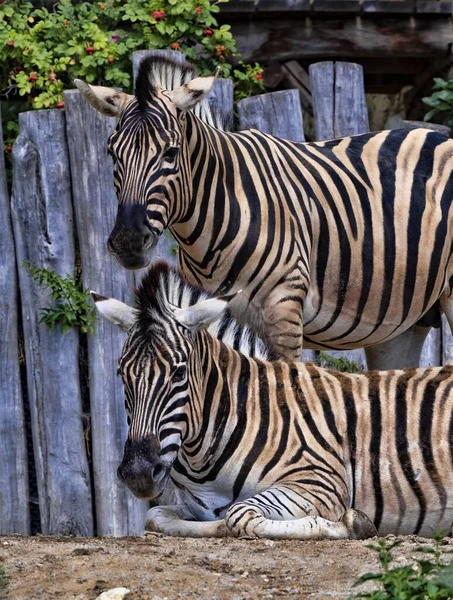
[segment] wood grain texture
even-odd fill
[[[84,287],[129,303],[133,301],[134,274],[122,268],[113,256],[107,252],[106,243],[114,224],[117,210],[117,200],[114,192],[112,162],[107,153],[107,139],[115,125],[114,120],[104,117],[94,110],[78,91],[67,91],[65,95],[65,109],[74,205],[83,275]],[[91,424],[92,430],[94,481],[97,527],[98,535],[118,536],[143,533],[147,504],[136,499],[117,478],[116,471],[122,459],[123,447],[127,434],[123,387],[121,380],[117,375],[117,366],[125,336],[119,329],[102,320],[97,320],[95,333],[88,336],[88,346],[90,377]]]
[[[29,501],[27,450],[19,361],[18,328],[18,297],[15,253],[4,159],[1,151],[0,156],[0,281],[0,339],[3,339],[0,364],[0,461],[2,467],[0,471],[0,535],[11,533],[30,534]],[[0,147],[3,148],[2,126],[0,121]]]
[[[21,264],[25,259],[37,267],[52,270],[63,276],[73,274],[75,256],[73,232],[73,219],[67,147],[63,111],[43,111],[24,112],[19,116],[20,134],[14,145],[13,190],[11,208],[20,283],[24,340],[27,372],[27,385],[30,408],[42,533],[88,536],[93,534],[92,504],[89,472],[84,440],[78,358],[79,336],[74,328],[63,334],[59,325],[52,332],[47,325],[39,323],[41,310],[52,304],[49,291],[32,280],[30,274]]]
[[[334,63],[330,61],[324,61],[310,65],[309,70],[315,126],[316,141],[328,140],[334,138]]]
[[[453,25],[451,17],[447,14],[438,18],[428,19],[411,15],[389,16],[382,15],[370,18],[345,15],[334,17],[312,14],[308,16],[296,15],[292,17],[287,14],[281,13],[278,18],[262,15],[260,19],[232,21],[232,32],[236,40],[238,49],[246,62],[283,62],[294,59],[308,61],[319,60],[320,57],[335,60],[339,57],[355,60],[368,57],[388,57],[392,58],[417,57],[424,59],[431,57],[443,58],[453,35]]]
[[[334,137],[341,137],[365,133],[369,131],[369,122],[365,96],[363,72],[363,66],[354,63],[336,62],[334,80],[335,80],[334,93],[334,121],[333,125],[334,133]]]
[[[284,90],[255,96],[241,100],[238,104],[239,121],[241,130],[248,129],[255,129],[275,136],[284,139],[296,142],[301,142],[305,141],[303,126],[302,110],[298,90]]]

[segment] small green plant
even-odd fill
[[[9,583],[9,577],[7,572],[6,569],[2,563],[0,563],[0,590],[5,590],[7,587]]]
[[[448,600],[453,598],[453,562],[445,564],[442,561],[442,554],[452,554],[452,551],[441,551],[442,535],[436,535],[434,547],[424,546],[417,548],[416,552],[424,554],[426,558],[419,558],[409,565],[390,568],[394,559],[392,551],[401,544],[401,539],[390,543],[384,539],[380,539],[377,544],[373,544],[366,546],[378,553],[381,569],[379,573],[365,573],[354,583],[353,588],[369,581],[377,581],[380,585],[380,589],[369,592],[363,592],[349,598],[376,600]]]
[[[448,81],[441,78],[434,78],[433,93],[431,96],[422,99],[425,104],[432,108],[424,116],[424,121],[431,121],[436,117],[440,117],[443,123],[449,127],[453,127],[453,79]]]
[[[346,372],[357,373],[363,372],[363,368],[360,364],[356,362],[343,357],[341,358],[332,357],[325,352],[319,352],[318,362],[322,367],[342,372]]]
[[[62,277],[53,271],[46,269],[37,268],[26,261],[22,264],[30,273],[33,280],[41,286],[49,289],[51,293],[51,298],[54,302],[53,306],[43,309],[40,322],[44,323],[52,329],[58,324],[60,324],[64,333],[71,327],[78,327],[82,333],[94,333],[95,310],[89,301],[89,294],[74,277],[70,276]]]

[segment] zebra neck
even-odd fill
[[[268,404],[269,399],[256,394],[252,394],[249,384],[262,361],[252,359],[226,345],[206,332],[200,332],[192,359],[194,377],[191,382],[191,392],[187,433],[183,442],[179,460],[188,465],[189,470],[207,472],[234,450],[233,440],[243,439],[245,444],[249,417],[255,419],[260,411],[261,402]]]

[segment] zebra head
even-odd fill
[[[197,296],[197,300],[208,297],[201,290],[188,285],[178,273],[169,269],[165,263],[159,263],[150,269],[137,290],[137,307],[133,308],[121,302],[92,293],[99,314],[128,333],[119,362],[119,372],[124,382],[126,409],[129,429],[122,462],[118,469],[118,475],[136,497],[156,499],[163,492],[181,444],[185,439],[188,431],[189,405],[196,395],[202,367],[193,357],[193,351],[198,339],[198,331],[217,319],[227,306],[227,300],[210,298],[188,305]]]
[[[75,84],[94,107],[104,115],[118,118],[117,127],[108,140],[108,151],[114,162],[114,182],[119,204],[116,222],[108,241],[108,248],[125,268],[135,269],[143,267],[149,263],[150,255],[162,231],[181,217],[192,195],[192,183],[188,145],[185,133],[187,125],[186,112],[198,106],[197,111],[201,116],[209,114],[203,102],[214,84],[217,72],[207,77],[195,77],[194,67],[188,63],[180,64],[171,59],[160,57],[148,57],[141,62],[136,82],[135,96],[100,86],[93,86],[76,79]]]

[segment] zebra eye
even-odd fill
[[[185,377],[186,373],[186,367],[185,365],[181,365],[177,367],[173,373],[172,378],[172,383],[178,383],[182,381]]]
[[[166,162],[173,163],[178,155],[179,149],[178,147],[171,146],[173,147],[168,147],[164,153],[163,158]]]

